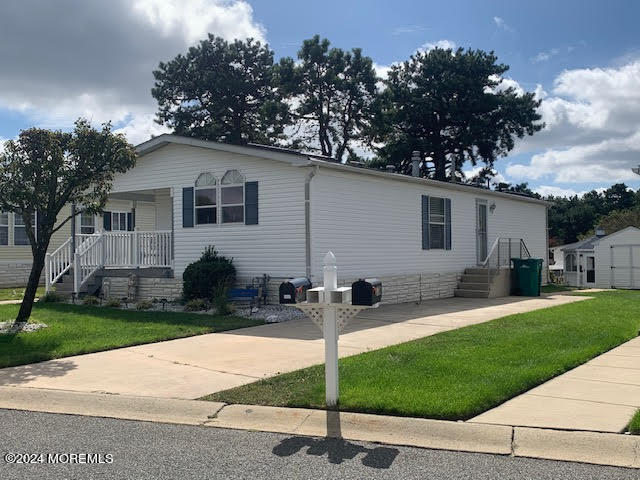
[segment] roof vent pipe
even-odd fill
[[[389,173],[395,173],[395,165],[386,165],[386,171]]]
[[[420,172],[421,152],[419,151],[413,151],[411,156],[411,160],[412,168],[411,175],[414,177],[418,177],[420,176]]]
[[[596,226],[595,233],[596,237],[604,237],[606,232],[605,231],[603,227],[599,226],[597,228]]]

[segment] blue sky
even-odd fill
[[[278,56],[295,55],[302,40],[318,33],[342,48],[361,47],[383,73],[386,66],[405,59],[417,49],[439,44],[494,50],[501,61],[511,66],[507,76],[513,86],[537,93],[543,100],[542,114],[548,126],[544,132],[519,143],[512,155],[497,162],[498,172],[511,182],[526,182],[543,193],[571,193],[606,187],[619,180],[639,189],[640,185],[628,168],[640,162],[640,39],[635,24],[640,16],[640,1],[439,1],[337,1],[307,2],[280,0],[239,2],[216,0],[116,0],[107,6],[92,2],[59,0],[54,7],[31,0],[0,5],[0,52],[0,63],[12,66],[0,76],[0,140],[15,137],[20,129],[36,124],[52,128],[68,128],[77,115],[85,115],[97,122],[112,119],[135,143],[164,130],[153,123],[154,104],[149,92],[152,85],[151,71],[158,61],[170,59],[210,31],[227,38],[253,36],[268,42]]]

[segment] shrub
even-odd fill
[[[115,308],[120,308],[121,304],[121,300],[117,298],[110,298],[106,301],[105,305],[106,307]]]
[[[46,293],[42,296],[40,297],[39,301],[45,303],[58,303],[64,301],[64,298],[59,294],[54,291],[56,290],[50,290],[50,291]]]
[[[183,295],[186,301],[194,299],[203,299],[212,300],[215,292],[222,288],[231,287],[235,282],[236,271],[231,259],[218,255],[218,252],[211,246],[206,248],[199,260],[187,266],[183,274]]]
[[[191,312],[207,310],[208,306],[207,302],[204,299],[199,298],[193,299],[188,301],[184,306],[184,311]]]
[[[140,300],[136,305],[136,310],[140,311],[144,310],[148,310],[152,308],[153,308],[153,302],[149,300]]]
[[[231,309],[229,304],[228,295],[228,287],[220,287],[213,292],[213,304],[216,308],[217,314],[222,315],[227,315],[231,313]]]
[[[92,306],[98,305],[100,304],[100,300],[97,297],[93,296],[86,296],[83,301],[83,305]]]

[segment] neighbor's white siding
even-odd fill
[[[613,286],[620,288],[637,288],[637,279],[632,286],[630,282],[629,270],[627,269],[616,272],[615,281],[612,286],[611,258],[611,245],[638,245],[632,249],[633,251],[633,261],[629,254],[629,248],[618,248],[614,249],[615,258],[613,262],[617,265],[623,265],[627,267],[633,264],[636,267],[640,266],[640,230],[635,228],[628,228],[610,235],[601,239],[594,248],[596,272],[596,286],[600,288],[609,288]],[[634,269],[634,274],[636,277],[640,275],[640,269]]]
[[[213,245],[223,255],[233,258],[239,276],[244,279],[266,273],[274,277],[284,277],[305,275],[304,186],[305,175],[309,169],[293,167],[284,163],[245,155],[228,153],[190,146],[170,144],[139,158],[135,167],[126,173],[117,177],[114,182],[113,192],[131,192],[171,187],[173,191],[173,202],[175,261],[175,276],[180,277],[186,266],[197,259],[207,245]],[[238,169],[245,177],[247,181],[259,181],[259,225],[234,224],[200,225],[190,228],[182,228],[182,187],[192,187],[201,172],[212,172],[219,180],[228,169]]]
[[[488,214],[488,250],[498,236],[524,238],[532,256],[547,261],[546,224],[546,206],[488,195],[481,190],[468,193],[444,188],[424,187],[401,181],[393,181],[355,173],[339,172],[321,168],[311,183],[312,241],[312,273],[315,282],[322,278],[322,257],[331,249],[337,257],[339,275],[349,277],[395,275],[432,272],[436,273],[461,272],[467,267],[476,266],[476,199],[483,199],[496,204],[494,212]],[[450,198],[452,211],[452,250],[422,250],[421,195]]]

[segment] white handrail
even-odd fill
[[[70,270],[72,263],[71,238],[66,241],[52,253],[45,256],[45,287],[47,292],[49,292],[52,286],[66,273]]]

